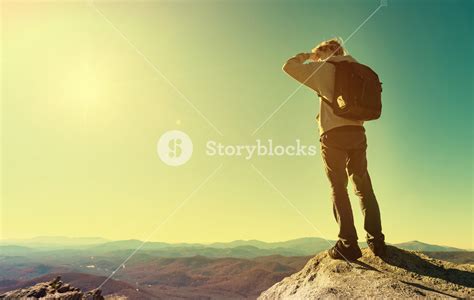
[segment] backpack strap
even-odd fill
[[[332,104],[329,100],[318,93],[318,95],[322,101],[328,105],[332,108]]]
[[[330,101],[326,98],[321,95],[322,94],[317,93],[321,100],[332,108],[332,104],[331,101]],[[328,63],[333,64],[337,71],[337,62],[331,61],[325,61],[325,63]]]

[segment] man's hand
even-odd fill
[[[310,53],[300,53],[296,55],[296,58],[302,63],[309,59],[310,59],[311,55]]]
[[[310,56],[310,58],[309,59],[316,62],[317,60],[318,62],[319,58],[316,53],[315,54],[314,52],[309,54]]]
[[[315,71],[319,67],[318,63],[304,63],[309,59],[313,60],[313,58],[320,59],[315,53],[299,53],[288,59],[286,63],[282,67],[283,71],[301,83],[307,86],[316,91],[319,89],[317,85],[320,80],[320,76]]]

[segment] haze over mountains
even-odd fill
[[[255,240],[208,244],[186,243],[173,244],[160,242],[144,242],[137,240],[128,240],[114,241],[98,238],[39,237],[25,240],[0,240],[0,293],[50,280],[60,274],[64,280],[83,290],[89,290],[96,287],[115,270],[120,267],[112,280],[103,287],[104,295],[118,294],[125,295],[130,299],[153,299],[160,298],[169,299],[193,296],[229,299],[256,298],[259,294],[284,278],[301,270],[309,259],[318,253],[327,249],[335,242],[315,237],[303,238],[279,242],[266,242]],[[432,245],[415,241],[395,245],[400,248],[423,251],[430,256],[458,263],[474,263],[474,252],[445,246]],[[138,247],[142,247],[122,266],[123,261]]]
[[[77,237],[55,236],[39,236],[34,238],[26,239],[4,239],[0,240],[0,245],[23,245],[36,248],[48,248],[61,247],[59,248],[72,247],[74,248],[79,247],[93,245],[109,242],[110,240],[104,238],[98,237]]]
[[[304,256],[314,254],[330,247],[336,241],[315,237],[308,237],[278,242],[267,242],[256,240],[237,240],[229,242],[218,242],[209,244],[187,243],[145,242],[134,239],[113,241],[98,237],[91,237],[75,238],[59,236],[53,237],[44,236],[29,239],[5,240],[0,240],[0,250],[5,253],[30,253],[47,250],[58,250],[69,249],[86,250],[91,253],[101,253],[105,252],[141,248],[142,251],[152,250],[161,256],[180,257],[180,256],[201,255],[213,257],[253,257],[278,254],[288,256]],[[410,241],[393,245],[406,250],[427,251],[435,251],[439,252],[450,251],[464,251],[463,249],[429,244],[418,241]],[[366,243],[360,243],[360,247],[365,247]]]

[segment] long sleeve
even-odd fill
[[[334,88],[336,67],[333,64],[324,62],[313,62],[305,64],[309,57],[309,54],[301,53],[291,58],[284,64],[283,69],[288,75],[317,92],[317,93],[330,101],[334,98]],[[343,118],[335,115],[330,106],[319,100],[319,113],[317,119],[321,136],[325,132],[326,132],[336,127],[348,125],[363,126],[363,122]],[[358,62],[350,56],[335,56],[328,59],[335,62],[345,60],[347,61]]]
[[[309,54],[305,53],[301,53],[289,59],[283,66],[283,71],[301,83],[320,93],[321,86],[321,79],[323,75],[327,70],[326,64],[323,62],[317,62],[305,63],[308,58],[309,58]]]

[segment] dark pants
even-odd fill
[[[345,126],[332,129],[321,136],[321,151],[326,173],[332,187],[333,211],[340,228],[338,236],[345,246],[356,244],[358,238],[354,224],[352,210],[347,190],[348,180],[349,176],[353,184],[355,193],[360,199],[360,204],[362,212],[364,216],[364,228],[367,233],[367,240],[384,240],[384,236],[382,233],[380,213],[378,204],[372,186],[367,167],[366,151],[367,145],[365,130],[362,126]]]

